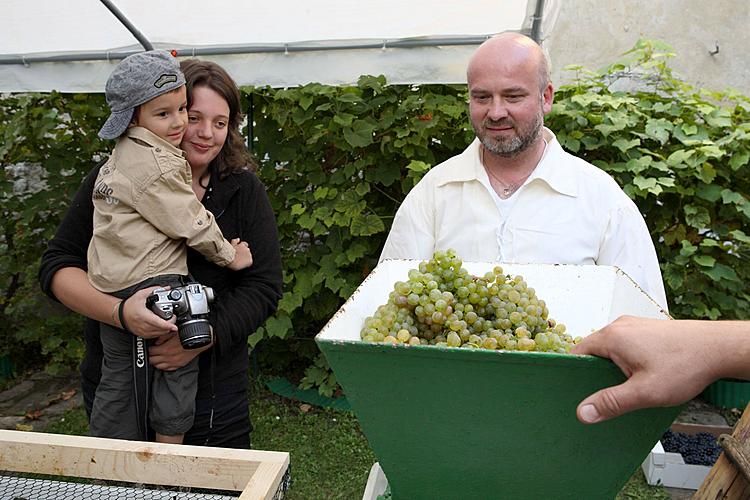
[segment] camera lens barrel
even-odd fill
[[[178,323],[178,330],[181,344],[184,349],[196,349],[207,345],[211,343],[211,338],[210,325],[207,319],[198,318],[187,321],[183,323]]]

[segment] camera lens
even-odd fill
[[[178,330],[181,344],[184,349],[196,349],[210,344],[211,340],[210,325],[207,319],[194,319],[178,325]]]

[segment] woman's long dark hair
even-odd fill
[[[207,87],[218,93],[227,102],[229,109],[229,118],[227,140],[215,159],[210,163],[206,173],[217,172],[221,180],[230,174],[245,170],[255,171],[256,165],[245,145],[239,129],[242,118],[240,93],[236,83],[222,67],[213,62],[195,59],[189,59],[181,62],[181,69],[185,76],[188,104],[188,110],[192,104],[193,89],[197,87]]]

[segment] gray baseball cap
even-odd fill
[[[106,139],[113,139],[119,137],[127,128],[132,119],[135,107],[145,103],[154,98],[183,86],[186,80],[180,69],[177,59],[165,50],[153,50],[134,54],[125,58],[119,63],[106,82],[105,91],[106,100],[111,110],[111,114],[99,132],[99,137]]]

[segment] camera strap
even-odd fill
[[[150,400],[150,383],[147,342],[143,338],[133,335],[133,345],[134,397],[138,427],[141,438],[144,442],[148,440],[148,404]]]

